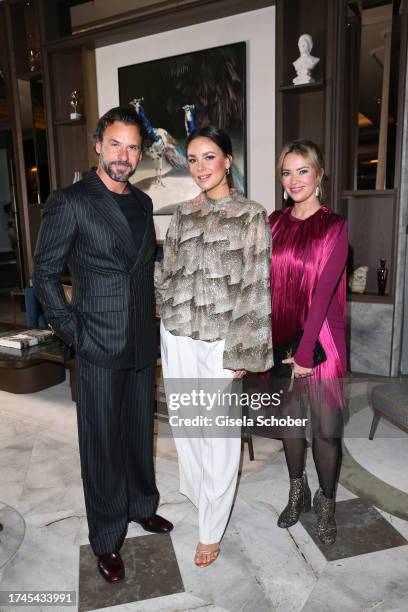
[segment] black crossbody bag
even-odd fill
[[[283,360],[294,356],[300,343],[303,333],[303,331],[297,334],[293,339],[278,346],[273,349],[274,365],[269,371],[270,375],[275,378],[292,378],[292,368],[290,364],[282,364]],[[313,368],[328,360],[326,354],[318,339],[315,344],[313,355]]]

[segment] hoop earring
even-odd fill
[[[315,190],[315,195],[318,199],[320,195],[320,188],[318,184]]]
[[[228,166],[226,170],[226,175],[228,176],[230,173],[230,169]]]
[[[288,199],[288,192],[287,194],[286,190],[284,190],[283,195],[284,200],[287,201]]]

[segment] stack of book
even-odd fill
[[[13,348],[22,350],[28,348],[47,342],[53,338],[53,333],[51,330],[41,329],[31,329],[21,332],[0,336],[0,348],[3,347]]]

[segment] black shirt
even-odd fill
[[[140,249],[146,227],[146,218],[147,214],[143,203],[132,192],[125,194],[118,194],[114,192],[110,192],[111,195],[119,205],[122,212],[126,218],[130,227],[137,250]]]

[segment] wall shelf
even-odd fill
[[[382,190],[346,190],[342,192],[341,196],[346,199],[353,198],[381,197],[386,196],[393,196],[397,193],[395,189],[384,189]]]
[[[26,70],[28,71],[22,71],[17,74],[17,78],[20,79],[28,81],[38,81],[42,82],[42,72],[38,70],[34,71],[30,71]]]
[[[355,293],[347,293],[347,301],[350,302],[378,303],[385,304],[393,304],[394,300],[393,296],[389,295],[380,296],[380,295],[372,293],[365,293],[361,294]]]
[[[307,84],[297,85],[287,85],[279,87],[279,91],[283,93],[302,93],[310,91],[320,91],[324,89],[324,82],[325,81],[321,80],[316,82]]]
[[[77,119],[73,120],[69,119],[56,120],[53,122],[55,126],[72,126],[85,125],[86,123],[86,118],[84,117],[79,118],[81,119]]]

